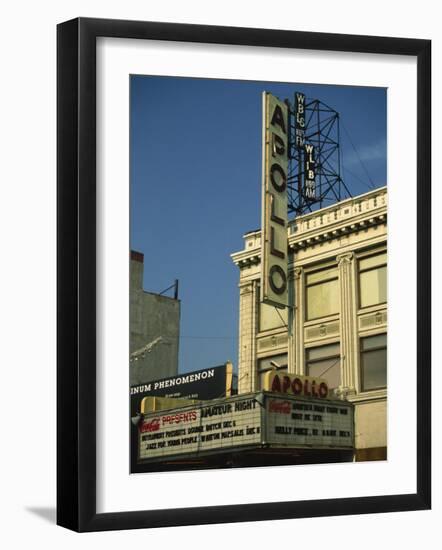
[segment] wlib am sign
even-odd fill
[[[309,144],[305,144],[304,149],[304,176],[305,180],[304,189],[304,194],[305,198],[314,201],[316,198],[316,168],[315,149],[313,145]]]
[[[287,105],[269,93],[263,92],[263,166],[261,260],[261,300],[277,307],[286,307],[288,299],[287,274],[287,186],[288,160],[288,110]]]

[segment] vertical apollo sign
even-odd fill
[[[288,110],[287,105],[269,93],[263,92],[263,175],[262,198],[261,273],[261,301],[277,307],[286,307],[288,300],[287,277],[287,184],[288,162]]]

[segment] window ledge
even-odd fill
[[[373,390],[369,390],[348,396],[348,401],[355,403],[375,401],[383,400],[387,400],[387,389]]]
[[[357,316],[362,315],[382,310],[382,311],[387,310],[387,302],[383,303],[377,304],[376,305],[368,306],[363,308],[359,308],[357,311]]]
[[[311,326],[318,325],[331,321],[339,320],[340,315],[339,316],[339,313],[328,316],[316,318],[311,320],[305,321],[303,326],[307,327]]]

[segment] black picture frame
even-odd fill
[[[429,509],[431,505],[431,409],[430,338],[431,297],[430,292],[431,216],[431,41],[417,39],[345,35],[305,32],[98,19],[81,18],[58,24],[57,99],[58,260],[57,271],[58,280],[57,305],[58,324],[57,353],[57,524],[78,532],[249,521],[417,510]],[[417,453],[417,493],[367,497],[217,506],[110,513],[96,513],[96,323],[96,205],[96,37],[109,37],[236,45],[414,56],[417,61],[417,319]]]

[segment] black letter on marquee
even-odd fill
[[[279,192],[284,192],[286,189],[286,184],[287,178],[285,173],[283,169],[279,164],[275,163],[271,165],[270,172],[270,180],[275,190]],[[275,172],[278,172],[280,176],[280,183],[278,184],[275,179]]]
[[[271,124],[275,126],[279,125],[284,134],[286,133],[285,124],[283,115],[281,107],[278,105],[276,105],[274,111],[271,122]]]
[[[286,258],[285,257],[285,253],[281,251],[276,249],[275,246],[275,228],[271,227],[270,251],[271,254],[282,259]]]
[[[281,156],[285,154],[285,145],[284,141],[281,137],[276,134],[272,132],[272,156],[281,155]]]
[[[269,284],[271,288],[275,294],[282,294],[286,291],[287,283],[286,275],[282,268],[278,265],[274,265],[270,268],[269,275]],[[274,284],[273,276],[276,272],[279,274],[282,280],[282,285],[278,287]]]

